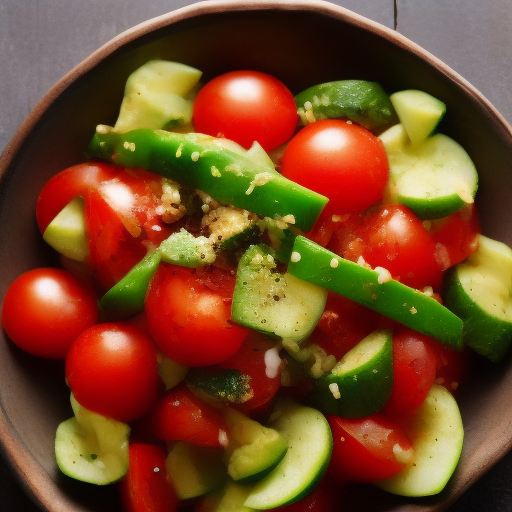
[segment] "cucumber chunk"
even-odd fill
[[[448,136],[439,133],[420,142],[407,144],[400,148],[387,151],[390,169],[390,181],[392,192],[392,200],[405,205],[415,212],[421,219],[436,219],[445,217],[461,209],[464,205],[473,203],[478,186],[478,175],[473,162],[465,150],[456,142]]]
[[[391,94],[390,100],[394,107],[400,121],[404,126],[410,139],[414,143],[419,142],[425,139],[433,133],[446,112],[446,104],[429,94],[420,90],[410,89],[401,91]]]
[[[129,456],[128,452],[130,427],[126,424],[88,410],[78,404],[72,394],[71,401],[75,416],[62,422],[57,428],[55,440],[55,452],[57,464],[62,473],[77,480],[98,485],[106,485],[120,480],[127,473],[129,462]]]
[[[361,341],[342,358],[329,373],[319,378],[317,384],[319,391],[315,396],[318,402],[319,408],[325,413],[337,414],[342,417],[364,417],[380,410],[385,404],[390,396],[393,384],[393,365],[392,332],[388,330],[379,330],[372,333]]]
[[[315,327],[323,312],[327,297],[327,290],[297,278],[287,273],[279,272],[275,252],[270,247],[263,245],[257,245],[249,248],[241,258],[238,267],[232,305],[232,319],[237,323],[264,333],[282,338],[290,339],[299,342],[308,337]]]
[[[207,238],[203,236],[196,237],[183,228],[179,231],[172,234],[160,244],[158,251],[160,252],[162,261],[173,264],[193,268],[208,265],[214,262],[216,258],[212,242]]]
[[[480,235],[478,239],[478,249],[463,262],[459,264],[451,271],[444,290],[444,300],[446,305],[464,321],[464,332],[463,341],[475,351],[495,362],[503,358],[512,342],[512,249],[500,242]]]
[[[379,272],[361,266],[356,263],[344,259],[302,236],[298,236],[295,240],[292,256],[288,269],[289,273],[299,278],[316,284],[344,296],[399,322],[417,331],[430,336],[459,351],[463,348],[462,337],[463,321],[433,298],[426,295],[395,280],[382,280]]]
[[[69,258],[83,263],[89,255],[89,251],[86,238],[85,227],[84,199],[79,195],[68,203],[56,216],[47,227],[43,235],[43,239],[53,248],[61,254]]]
[[[120,112],[114,128],[119,132],[124,132],[139,128],[160,129],[190,123],[192,118],[192,97],[189,97],[198,83],[202,74],[199,70],[183,64],[164,60],[151,60],[136,70],[128,77],[125,87],[124,97],[120,108]]]
[[[287,441],[289,448],[281,462],[269,473],[254,485],[245,503],[246,507],[261,510],[269,509],[297,501],[309,493],[322,477],[327,467],[332,451],[332,434],[327,420],[318,410],[287,401],[283,401],[277,404],[274,415],[278,417],[270,426],[282,434]]]
[[[221,488],[225,481],[227,476],[225,466],[223,462],[223,451],[219,449],[193,445],[184,441],[179,441],[174,444],[170,450],[166,460],[166,470],[175,489],[177,496],[180,500],[186,500],[204,495],[214,490]]]
[[[228,480],[223,488],[210,494],[203,499],[198,509],[201,512],[252,512],[254,509],[243,506],[250,492],[251,487],[247,485],[243,485],[232,480],[228,478]]]
[[[457,403],[453,397],[444,387],[434,384],[422,406],[414,412],[402,416],[397,419],[412,443],[413,451],[412,459],[404,470],[392,477],[378,482],[377,486],[391,493],[411,497],[417,497],[433,495],[442,491],[452,475],[458,463],[462,450],[464,431],[461,416]]]
[[[227,463],[228,473],[235,481],[245,484],[258,481],[272,470],[282,460],[288,449],[288,444],[284,437],[276,430],[264,426],[232,408],[228,408],[223,412],[227,427],[228,443],[225,453],[225,459]]]

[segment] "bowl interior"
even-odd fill
[[[388,92],[408,88],[424,89],[447,103],[448,110],[440,130],[452,136],[466,148],[476,165],[480,175],[479,204],[484,233],[512,245],[512,219],[508,205],[510,182],[509,163],[512,159],[512,136],[506,123],[480,95],[460,77],[422,50],[391,31],[333,5],[318,1],[234,2],[222,0],[197,4],[151,21],[124,34],[101,49],[74,70],[52,89],[21,128],[0,159],[1,182],[0,193],[0,258],[2,262],[0,297],[17,275],[31,268],[55,263],[51,253],[38,235],[34,212],[38,193],[49,177],[66,167],[84,161],[83,152],[97,124],[112,124],[116,119],[127,75],[149,59],[162,58],[183,62],[204,70],[204,80],[230,69],[253,68],[276,75],[296,93],[315,83],[346,78],[361,78],[380,82]],[[92,488],[62,477],[56,468],[53,453],[54,432],[59,422],[70,416],[69,395],[63,380],[63,363],[38,360],[22,353],[9,342],[2,330],[0,348],[0,435],[7,452],[28,490],[42,506],[51,511],[119,511],[113,488]],[[365,505],[358,501],[357,510],[442,510],[510,447],[512,410],[506,407],[512,390],[512,370],[506,362],[495,367],[479,361],[478,376],[459,396],[466,429],[466,444],[460,465],[449,486],[437,497],[413,501],[375,492],[374,496],[365,492]]]

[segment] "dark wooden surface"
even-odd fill
[[[0,153],[30,111],[53,84],[95,49],[126,29],[138,23],[192,3],[183,0],[0,0]],[[338,0],[333,2],[396,30],[421,46],[449,65],[482,92],[512,124],[512,0],[506,0],[381,0]],[[509,454],[493,468],[450,508],[450,512],[512,512],[512,454]],[[40,511],[26,496],[8,465],[0,454],[0,512],[35,512]]]

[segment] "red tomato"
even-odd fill
[[[435,382],[445,387],[453,394],[456,392],[460,384],[466,380],[470,373],[472,357],[472,351],[468,349],[461,351],[457,351],[440,343],[436,340],[432,340],[431,347],[436,357],[436,375]]]
[[[126,323],[101,323],[90,328],[77,338],[70,350],[66,362],[66,380],[78,403],[87,408],[100,414],[125,422],[130,422],[146,413],[158,397],[160,380],[157,369],[156,349],[154,343],[144,335],[143,331]]]
[[[171,265],[161,264],[149,285],[145,303],[148,326],[153,338],[166,356],[183,365],[191,367],[210,365],[220,363],[236,353],[249,333],[248,329],[243,328],[231,322],[231,305],[235,276],[231,273],[215,267],[192,269]]]
[[[398,327],[393,334],[393,387],[390,397],[383,410],[388,416],[399,416],[417,409],[424,401],[436,378],[436,368],[437,362],[436,355],[431,345],[435,340],[405,327]]]
[[[178,500],[171,482],[168,481],[166,471],[166,450],[160,445],[144,443],[130,443],[129,450],[129,471],[119,483],[119,492],[122,505],[125,512],[175,512],[178,507]]]
[[[76,338],[84,331],[95,324],[98,318],[97,300],[91,288],[82,281],[66,270],[51,268],[38,268],[27,272],[18,277],[7,290],[2,307],[2,323],[6,332],[13,342],[27,352],[42,357],[56,359],[64,359]]]
[[[443,219],[433,221],[429,232],[431,237],[435,244],[436,250],[436,257],[442,271],[464,260],[477,249],[478,243],[478,236],[481,230],[478,216],[475,204],[466,206],[459,211]]]
[[[185,384],[181,384],[166,393],[151,410],[147,417],[148,430],[154,438],[166,441],[185,441],[198,445],[212,447],[222,447],[222,438],[226,431],[226,427],[220,411],[193,394]]]
[[[246,414],[253,414],[258,413],[267,408],[273,398],[279,389],[281,384],[281,374],[283,367],[282,362],[278,367],[275,374],[268,375],[267,371],[271,371],[271,364],[267,365],[266,359],[268,356],[266,351],[273,350],[277,357],[276,343],[262,335],[253,331],[244,342],[239,350],[231,357],[217,366],[223,369],[236,369],[241,371],[250,377],[250,384],[252,397],[244,403],[238,404],[234,404],[233,407]]]
[[[360,125],[337,119],[328,119],[314,122],[301,129],[289,143],[283,156],[281,171],[284,176],[329,198],[325,211],[329,214],[343,214],[349,212],[362,211],[381,200],[388,179],[389,169],[387,156],[382,142],[369,131]]]
[[[264,73],[255,71],[234,71],[217,76],[206,84],[199,92],[194,102],[193,113],[193,123],[196,131],[217,137],[223,137],[233,140],[247,149],[256,141],[267,151],[273,149],[287,141],[293,135],[298,119],[294,97],[284,84],[274,77]]]
[[[342,223],[330,242],[329,247],[333,251],[351,261],[358,261],[361,256],[372,268],[382,267],[388,270],[394,278],[409,286],[419,289],[430,286],[435,290],[439,288],[442,282],[442,272],[436,260],[435,253],[435,245],[422,222],[416,217],[410,209],[402,205],[386,205],[370,209],[359,219],[349,219],[346,223]]]
[[[355,419],[348,419],[333,415],[326,416],[331,428],[333,436],[333,451],[328,470],[329,474],[334,478],[343,482],[371,482],[390,477],[400,472],[406,465],[412,445],[403,430],[391,419],[380,413],[376,413],[365,418]]]

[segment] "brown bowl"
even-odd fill
[[[44,183],[58,171],[82,161],[84,149],[98,123],[112,124],[116,118],[126,78],[137,67],[151,58],[163,58],[183,62],[203,70],[205,80],[223,71],[240,68],[254,68],[276,75],[295,92],[316,83],[344,78],[368,79],[380,82],[388,92],[408,88],[420,88],[447,102],[448,110],[441,129],[465,146],[478,168],[481,180],[478,198],[484,234],[512,245],[512,216],[509,210],[509,193],[511,189],[512,133],[506,122],[481,94],[444,64],[399,34],[332,4],[313,0],[287,0],[259,1],[217,0],[199,3],[143,23],[112,40],[80,64],[53,87],[24,122],[0,158],[0,260],[2,264],[0,291],[2,298],[9,284],[21,273],[31,268],[54,263],[53,257],[37,232],[34,210],[37,196]],[[63,379],[63,363],[36,359],[19,350],[0,332],[0,438],[7,455],[27,491],[42,508],[51,512],[120,511],[114,488],[98,488],[67,479],[57,471],[53,453],[54,432],[59,422],[70,416],[69,395]],[[459,467],[446,489],[436,497],[411,500],[373,491],[363,493],[351,510],[394,511],[440,511],[448,506],[510,449],[512,442],[512,367],[508,361],[493,366],[482,361],[473,381],[460,393],[460,404],[466,429],[465,445]]]

